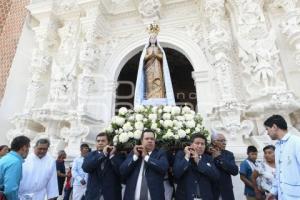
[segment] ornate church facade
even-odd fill
[[[166,52],[170,68],[172,81],[178,81],[178,86],[174,88],[175,96],[179,105],[188,104],[203,116],[205,127],[210,131],[224,133],[228,139],[228,148],[233,151],[238,160],[245,156],[245,149],[250,143],[260,147],[271,142],[263,126],[264,119],[272,114],[282,114],[287,120],[291,129],[296,135],[300,127],[300,89],[299,85],[300,71],[300,8],[296,0],[112,0],[32,0],[28,6],[29,16],[23,31],[7,83],[6,92],[2,101],[1,118],[8,118],[3,123],[12,125],[3,126],[1,142],[5,143],[21,133],[29,136],[33,141],[41,137],[50,137],[52,153],[64,148],[71,157],[77,156],[80,143],[85,142],[93,144],[97,133],[105,128],[120,106],[132,107],[137,66],[134,62],[148,41],[147,25],[155,21],[160,25],[159,42]],[[192,85],[183,90],[185,79],[181,79],[180,69],[184,71],[186,66],[191,68],[187,74],[187,79],[191,80]],[[122,93],[122,87],[126,89],[126,94]]]

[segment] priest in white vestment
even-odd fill
[[[22,173],[22,177],[19,190],[19,196],[20,200],[30,199],[31,200],[45,200],[47,196],[48,200],[56,199],[59,195],[58,190],[58,185],[56,167],[55,159],[50,156],[47,152],[50,145],[49,141],[46,139],[41,139],[37,141],[37,142],[34,148],[34,152],[29,155],[23,164]]]

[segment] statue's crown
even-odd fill
[[[149,34],[153,34],[157,35],[159,33],[160,29],[159,25],[155,23],[150,23],[152,24],[148,25],[147,30]]]

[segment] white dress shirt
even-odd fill
[[[142,176],[143,176],[142,174],[144,170],[143,170],[145,166],[145,162],[148,162],[150,156],[152,152],[147,153],[150,155],[146,155],[142,162],[139,173],[138,177],[137,182],[135,193],[135,200],[140,200],[140,196],[142,180]],[[136,161],[138,160],[138,155],[137,157],[134,153],[133,158],[133,160]],[[148,200],[152,200],[151,199],[150,193],[148,188]]]

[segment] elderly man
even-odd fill
[[[174,176],[178,185],[175,196],[175,200],[212,200],[213,196],[212,183],[217,181],[219,177],[219,173],[215,165],[211,156],[205,153],[207,141],[206,137],[200,133],[195,133],[191,138],[191,145],[184,148],[184,152],[180,150],[176,155],[175,160],[173,168]]]
[[[15,138],[14,138],[11,144],[11,151],[3,157],[0,160],[0,193],[1,191],[0,197],[4,194],[8,200],[18,200],[18,191],[21,178],[22,174],[22,164],[24,160],[27,156],[29,151],[30,145],[30,139],[25,136],[19,136]]]
[[[155,133],[151,130],[144,130],[141,136],[141,145],[136,145],[133,150],[122,164],[120,168],[121,175],[124,177],[126,184],[124,200],[165,200],[164,191],[164,178],[167,172],[168,168],[168,162],[167,157],[164,151],[157,149],[155,145]]]
[[[296,200],[300,199],[300,137],[291,134],[288,131],[287,123],[283,117],[279,115],[273,115],[267,119],[264,123],[269,136],[274,140],[278,140],[276,144],[275,157],[276,173],[275,174],[276,179],[273,184],[271,192],[267,197],[268,200],[273,199],[277,195],[279,200]]]
[[[217,133],[212,135],[212,146],[210,149],[214,162],[216,166],[220,173],[220,177],[218,183],[215,183],[213,189],[214,196],[214,200],[220,200],[218,199],[227,200],[234,200],[233,187],[232,182],[231,175],[235,176],[237,175],[239,171],[238,167],[235,162],[235,159],[233,153],[227,150],[225,150],[227,141],[224,135],[219,133]]]
[[[40,200],[44,200],[47,195],[47,200],[54,199],[58,196],[58,187],[56,167],[55,159],[50,156],[47,152],[50,145],[49,139],[39,139],[36,143],[34,149],[34,153],[32,153],[28,156],[23,165],[23,171],[22,178],[19,191],[19,197],[22,199]]]

